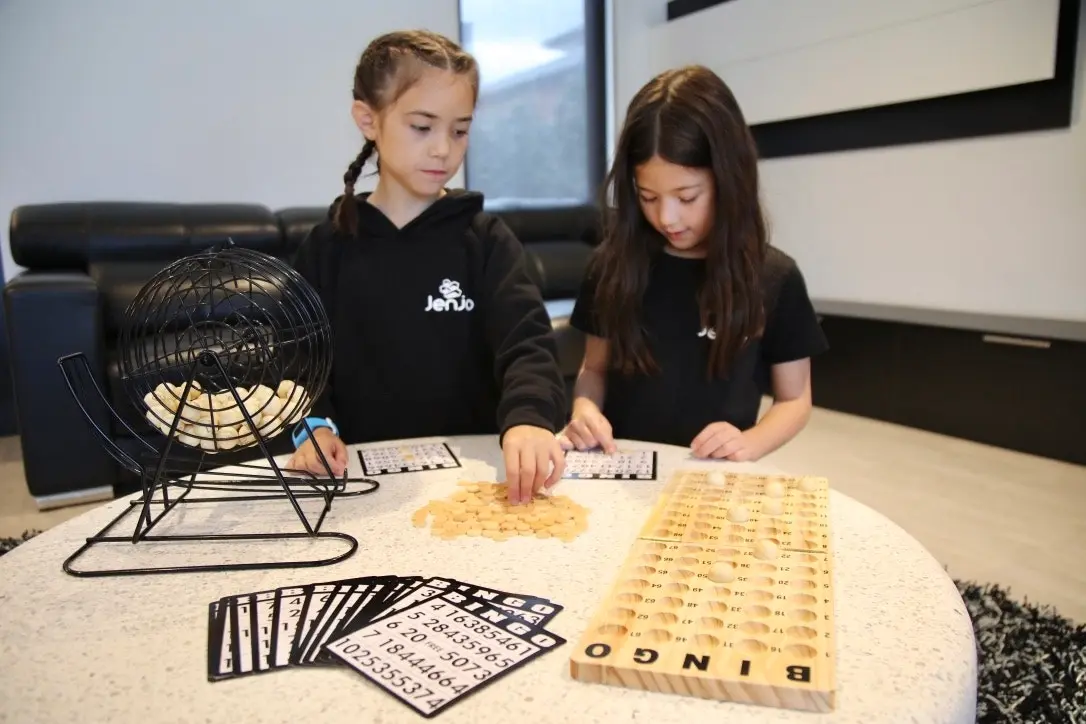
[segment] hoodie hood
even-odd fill
[[[484,197],[482,193],[460,189],[446,190],[445,195],[435,201],[415,218],[402,228],[398,228],[381,210],[368,202],[371,192],[358,193],[354,199],[358,211],[359,227],[358,235],[360,239],[371,240],[405,241],[431,239],[437,236],[460,235],[468,228],[477,214],[484,209]],[[335,207],[334,203],[329,211],[330,218],[334,214]]]

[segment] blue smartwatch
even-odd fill
[[[303,421],[298,423],[292,434],[292,440],[296,450],[308,437],[309,433],[304,423],[309,422],[309,427],[315,431],[317,428],[324,427],[331,429],[334,435],[339,436],[338,428],[330,418],[309,417]]]

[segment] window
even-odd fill
[[[475,56],[480,66],[481,82],[478,110],[465,163],[466,186],[485,194],[488,207],[525,206],[565,206],[594,202],[605,171],[605,59],[604,0],[460,0],[461,45]]]

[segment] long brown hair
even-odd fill
[[[365,102],[374,112],[380,112],[393,103],[420,78],[426,69],[445,70],[469,76],[476,102],[478,97],[479,73],[475,58],[444,35],[425,30],[407,30],[387,33],[374,39],[363,52],[356,66],[353,84],[353,100]],[[366,162],[378,149],[373,141],[367,140],[359,154],[349,166],[344,176],[345,192],[336,209],[334,220],[337,229],[355,233],[357,228],[357,210],[354,200],[354,187]]]
[[[711,345],[707,375],[725,378],[739,351],[763,332],[765,317],[762,296],[762,271],[768,243],[767,227],[761,206],[756,146],[737,101],[723,80],[706,67],[696,65],[670,70],[655,77],[636,94],[629,105],[613,161],[603,189],[603,239],[592,260],[589,272],[597,281],[594,305],[601,334],[609,340],[610,364],[620,372],[650,374],[658,369],[646,344],[639,318],[653,255],[663,249],[665,241],[642,214],[633,171],[654,156],[683,167],[709,169],[714,180],[713,222],[707,240],[705,285],[697,291],[702,325],[716,331]]]

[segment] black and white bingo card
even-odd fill
[[[569,450],[565,456],[566,466],[562,477],[566,479],[624,480],[657,480],[657,453],[652,450],[625,450],[610,454],[599,451],[587,451]]]
[[[476,691],[517,668],[565,643],[565,639],[485,602],[448,590],[379,620],[328,644],[326,650],[426,718],[434,716]]]
[[[415,443],[395,446],[373,447],[365,447],[357,452],[366,476],[375,476],[402,473],[452,469],[463,467],[450,447],[444,443]]]

